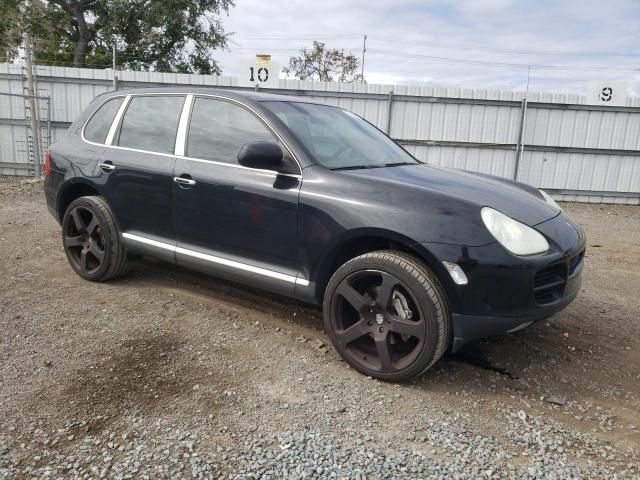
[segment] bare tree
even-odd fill
[[[327,49],[323,42],[314,41],[311,49],[302,48],[299,56],[291,57],[289,61],[289,66],[282,69],[285,73],[301,80],[316,80],[328,82],[334,81],[343,82],[350,82],[359,81],[361,76],[357,73],[359,65],[358,59],[351,53],[347,53],[343,50],[333,49]]]

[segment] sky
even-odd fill
[[[367,83],[428,85],[515,90],[523,91],[527,85],[527,75],[531,64],[529,84],[531,91],[586,94],[589,80],[628,80],[630,95],[640,95],[640,0],[422,0],[352,0],[293,1],[289,0],[236,0],[236,6],[222,19],[225,30],[233,33],[228,51],[215,53],[225,75],[239,74],[241,60],[253,58],[255,54],[269,54],[283,66],[302,48],[311,46],[313,40],[324,41],[329,48],[344,49],[361,58],[363,35],[367,33],[364,73]]]

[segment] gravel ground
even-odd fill
[[[0,478],[161,478],[290,479],[313,478],[368,479],[442,478],[466,479],[489,478],[640,478],[640,207],[565,204],[564,208],[586,229],[589,243],[583,291],[567,310],[522,332],[471,343],[456,355],[448,355],[417,381],[404,385],[387,384],[362,376],[348,367],[327,343],[318,309],[149,260],[136,261],[128,277],[104,285],[86,282],[72,272],[62,251],[59,227],[45,208],[41,183],[0,178]]]

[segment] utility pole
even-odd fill
[[[113,78],[113,90],[116,91],[118,87],[117,86],[116,65],[116,47],[115,42],[112,46],[112,58]]]
[[[367,36],[368,35],[364,34],[363,41],[362,57],[361,66],[361,83],[364,83],[364,72],[365,60],[366,44]]]
[[[37,111],[37,94],[34,83],[32,57],[32,45],[30,33],[25,32],[23,36],[24,41],[25,63],[27,79],[27,86],[31,128],[32,132],[32,138],[34,161],[34,170],[36,176],[40,176],[40,164],[43,158],[41,154],[40,133]]]

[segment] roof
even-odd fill
[[[251,90],[229,89],[214,87],[206,87],[186,85],[182,86],[137,88],[126,89],[109,92],[107,96],[118,95],[138,94],[151,93],[176,93],[197,94],[222,95],[229,98],[247,102],[278,101],[285,101],[311,103],[319,103],[307,98],[288,95],[258,92]]]

